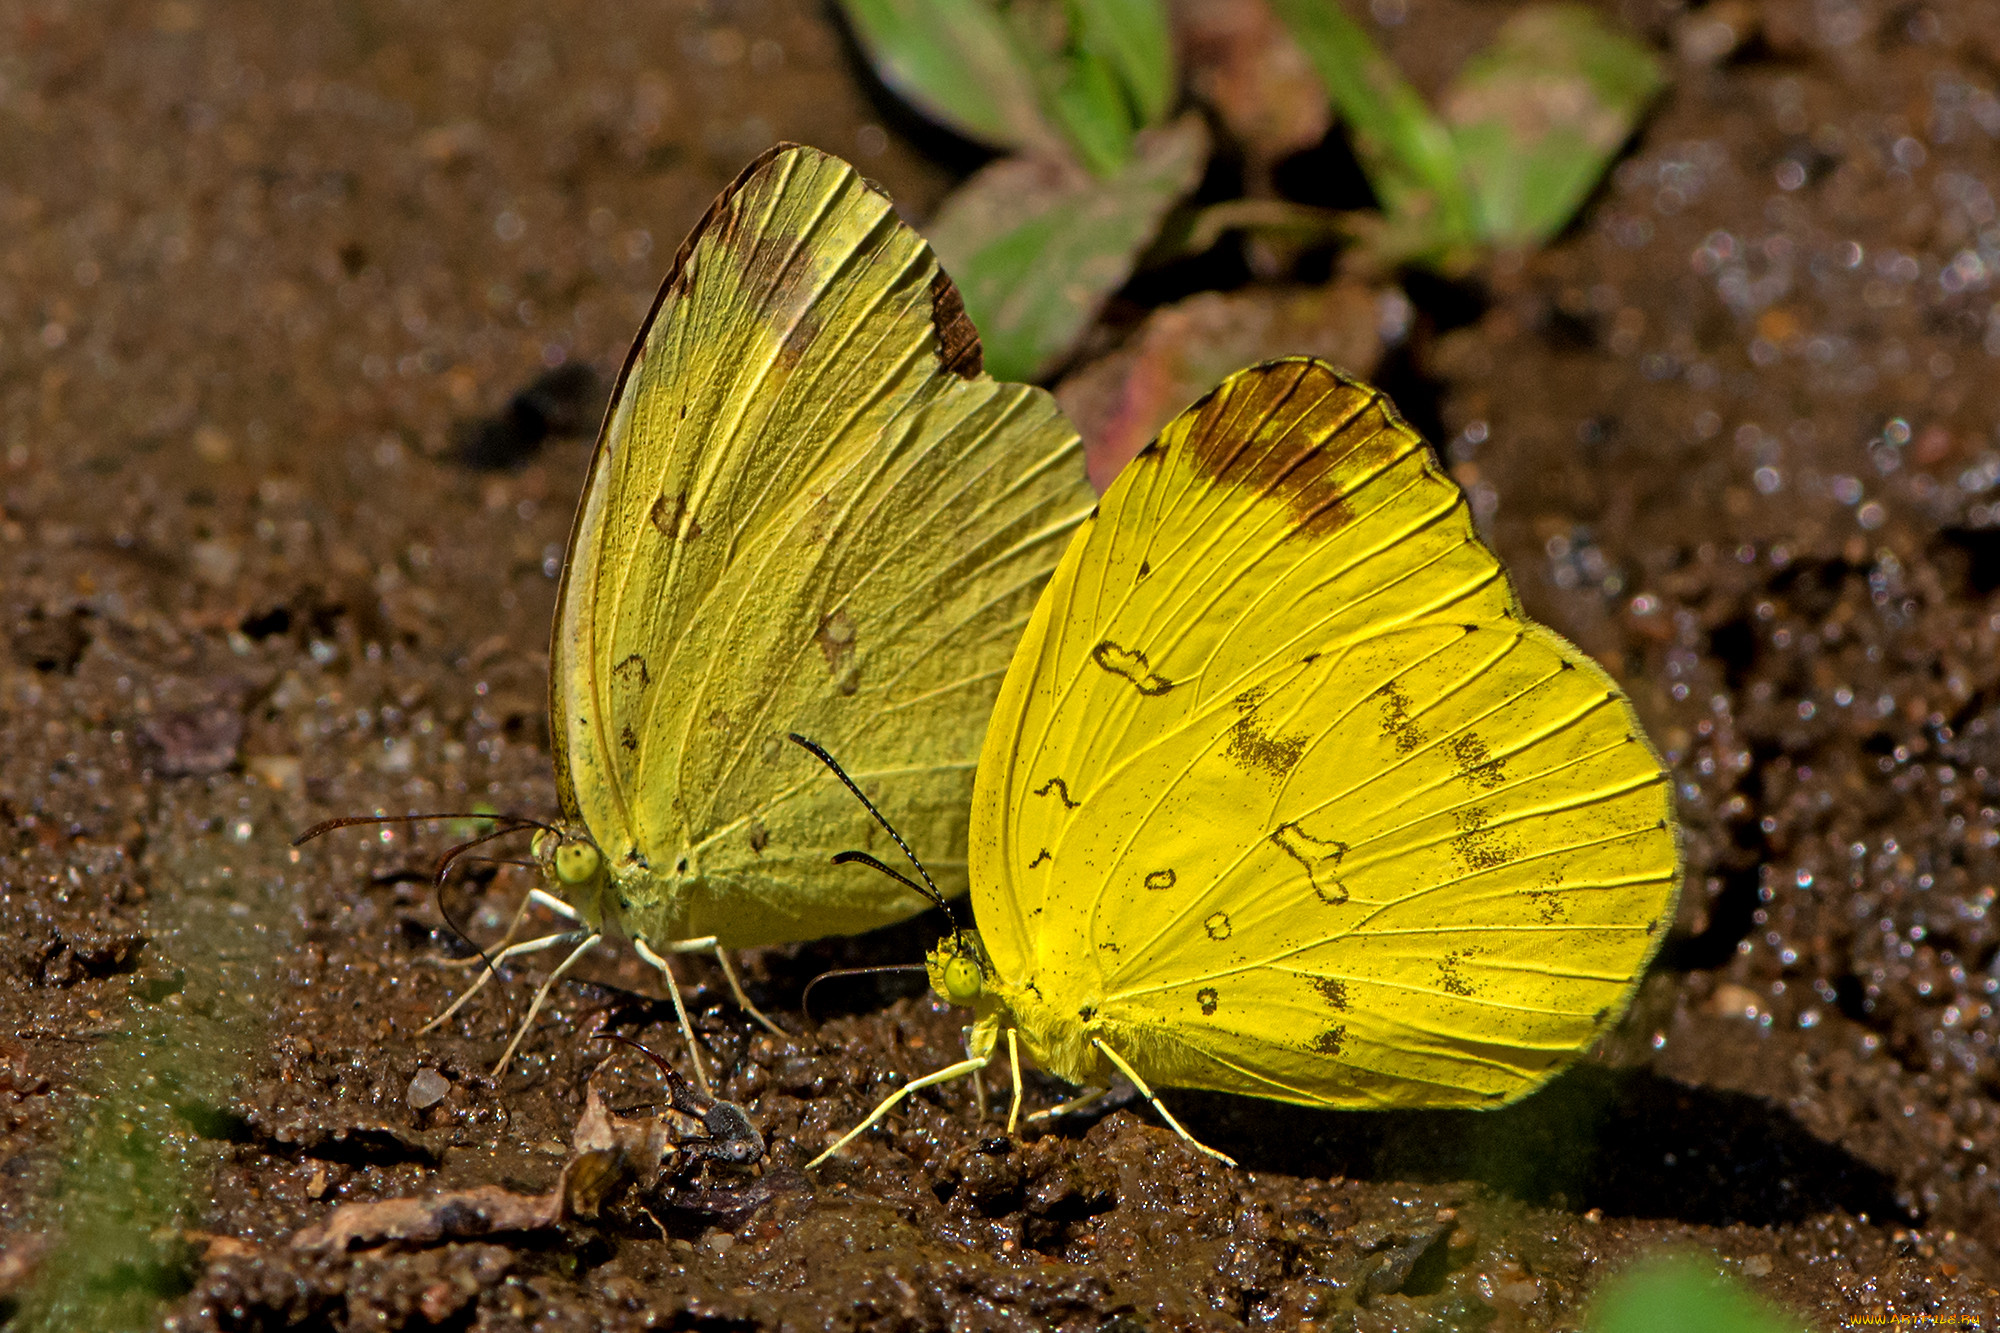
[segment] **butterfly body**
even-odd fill
[[[1543,1083],[1619,1014],[1672,919],[1680,859],[1667,776],[1615,685],[1586,655],[1524,615],[1497,562],[1475,535],[1462,496],[1379,393],[1299,358],[1242,372],[1184,414],[1120,476],[1059,567],[1024,636],[989,730],[973,811],[973,900],[993,987],[1030,1052],[1064,1077],[1099,1076],[1106,1044],[1153,1082],[1342,1107],[1500,1105]]]
[[[1116,479],[1051,576],[1002,684],[980,762],[971,825],[971,894],[979,932],[954,932],[930,958],[934,989],[975,1012],[967,1059],[930,1079],[972,1072],[1006,1043],[1067,1080],[1102,1085],[1112,1069],[1139,1085],[1202,1088],[1328,1108],[1496,1107],[1527,1094],[1569,1063],[1622,1013],[1673,919],[1682,866],[1669,777],[1616,684],[1581,651],[1527,617],[1456,487],[1381,394],[1308,357],[1240,371],[1173,421]]]
[[[494,1073],[504,1070],[554,984],[607,935],[623,937],[666,978],[700,1083],[707,1084],[668,957],[711,949],[743,1008],[777,1031],[743,993],[727,950],[867,930],[914,914],[925,898],[841,873],[832,855],[876,842],[879,826],[822,786],[784,737],[803,729],[837,744],[882,809],[944,853],[938,877],[952,891],[965,886],[969,796],[981,737],[1010,654],[1041,587],[1091,503],[1080,442],[1045,390],[991,380],[957,292],[923,239],[897,219],[886,193],[834,156],[785,143],[760,156],[720,195],[681,247],[616,383],[569,539],[551,641],[550,719],[560,819],[534,828],[544,883],[528,899],[568,921],[558,932],[498,947],[489,962],[559,946],[569,951],[546,978]],[[494,973],[491,968],[432,1024],[446,1021]]]
[[[1044,391],[984,376],[977,337],[928,246],[896,218],[887,196],[835,157],[785,145],[752,163],[689,236],[620,377],[572,534],[552,641],[551,710],[563,820],[555,846],[587,843],[601,853],[601,875],[566,881],[551,862],[551,888],[591,921],[660,947],[695,938],[729,949],[864,930],[910,915],[922,898],[836,872],[830,853],[879,839],[875,825],[821,786],[784,734],[803,729],[842,747],[862,780],[899,822],[946,847],[964,848],[977,745],[1002,673],[1040,585],[1090,503],[1078,440]],[[965,884],[963,851],[941,858],[946,886]]]

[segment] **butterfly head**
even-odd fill
[[[934,991],[955,1005],[976,1008],[988,992],[987,983],[989,967],[976,931],[954,929],[927,956],[926,965]]]
[[[534,851],[546,878],[560,895],[575,906],[593,901],[605,875],[605,859],[599,848],[587,835],[572,829],[546,829],[536,835]]]

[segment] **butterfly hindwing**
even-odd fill
[[[910,914],[920,901],[828,863],[832,853],[880,841],[867,815],[783,737],[796,730],[828,746],[911,840],[937,849],[945,887],[964,884],[965,811],[978,741],[1016,635],[1071,529],[1089,506],[1078,441],[1045,392],[984,377],[971,325],[926,243],[896,218],[887,197],[842,162],[808,148],[784,147],[752,164],[690,235],[623,372],[571,541],[553,646],[552,696],[565,813],[587,824],[654,936],[716,934],[730,947],[868,928]]]
[[[1477,539],[1460,493],[1379,395],[1314,362],[1294,359],[1244,371],[1182,416],[1119,478],[1053,578],[997,706],[974,812],[975,906],[998,973],[1027,980],[1059,1020],[1088,1022],[1158,1082],[1336,1105],[1473,1104],[1514,1096],[1541,1081],[1617,1012],[1669,923],[1680,869],[1665,778],[1623,698],[1589,658],[1523,616],[1495,559]]]

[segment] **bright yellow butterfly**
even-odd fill
[[[1463,496],[1381,394],[1307,358],[1243,370],[1182,414],[1120,474],[1047,585],[1005,679],[981,757],[972,813],[972,895],[979,931],[953,934],[930,955],[933,987],[975,1011],[966,1060],[899,1090],[855,1134],[913,1089],[985,1067],[1005,1037],[1020,1107],[1019,1050],[1072,1083],[1103,1086],[1119,1071],[1151,1099],[1155,1083],[1342,1108],[1499,1106],[1541,1085],[1619,1016],[1672,921],[1682,868],[1669,778],[1611,678],[1573,645],[1526,617],[1495,556],[1478,540]]]
[[[622,372],[572,531],[552,635],[551,714],[561,820],[536,840],[548,887],[532,895],[575,927],[501,952],[571,946],[534,1001],[608,932],[625,933],[681,1003],[666,955],[714,949],[740,1002],[753,1013],[723,950],[869,929],[911,915],[924,900],[834,868],[831,853],[868,845],[878,829],[782,738],[801,729],[838,744],[881,807],[947,853],[940,877],[962,887],[969,801],[978,747],[1001,677],[1037,594],[1091,502],[1078,439],[1044,390],[987,378],[976,334],[927,243],[896,218],[887,195],[840,160],[810,148],[783,144],[760,157],[720,196],[683,245]]]

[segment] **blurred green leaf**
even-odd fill
[[[1129,161],[1135,127],[1127,101],[1109,64],[1091,52],[1083,51],[1061,59],[1059,65],[1052,65],[1051,74],[1059,80],[1050,92],[1051,106],[1083,165],[1102,178],[1112,176]]]
[[[1134,132],[1163,118],[1177,90],[1170,29],[1162,0],[843,0],[843,10],[883,81],[925,114],[970,137],[996,147],[1047,157],[1072,156],[1101,177],[1114,175],[1128,163]]]
[[[1009,158],[983,168],[946,200],[928,230],[930,240],[959,289],[983,340],[987,369],[998,379],[1031,380],[1047,372],[1069,351],[1109,295],[1125,282],[1168,211],[1198,185],[1208,158],[1208,135],[1199,117],[1191,116],[1138,135],[1130,163],[1112,178],[1099,178],[1066,161]]]
[[[1523,9],[1507,21],[1493,43],[1462,70],[1443,107],[1472,196],[1476,227],[1483,241],[1498,245],[1538,245],[1559,233],[1587,196],[1664,82],[1659,62],[1644,47],[1580,5],[1560,4]]]
[[[883,82],[925,114],[964,135],[997,148],[1048,154],[1063,153],[1063,139],[1043,113],[1042,82],[1029,55],[988,0],[840,0],[841,8]]]
[[[1349,133],[1358,158],[1389,220],[1391,233],[1419,251],[1445,252],[1474,239],[1472,205],[1451,133],[1336,0],[1271,0],[1272,6],[1319,73]]]
[[[1080,47],[1105,62],[1114,73],[1131,105],[1138,128],[1158,124],[1172,107],[1177,83],[1170,21],[1163,0],[1073,0],[1072,24]]]
[[[1714,1264],[1689,1256],[1671,1256],[1644,1260],[1605,1282],[1595,1294],[1586,1326],[1590,1333],[1804,1333],[1805,1325],[1752,1294],[1742,1283],[1717,1273]]]

